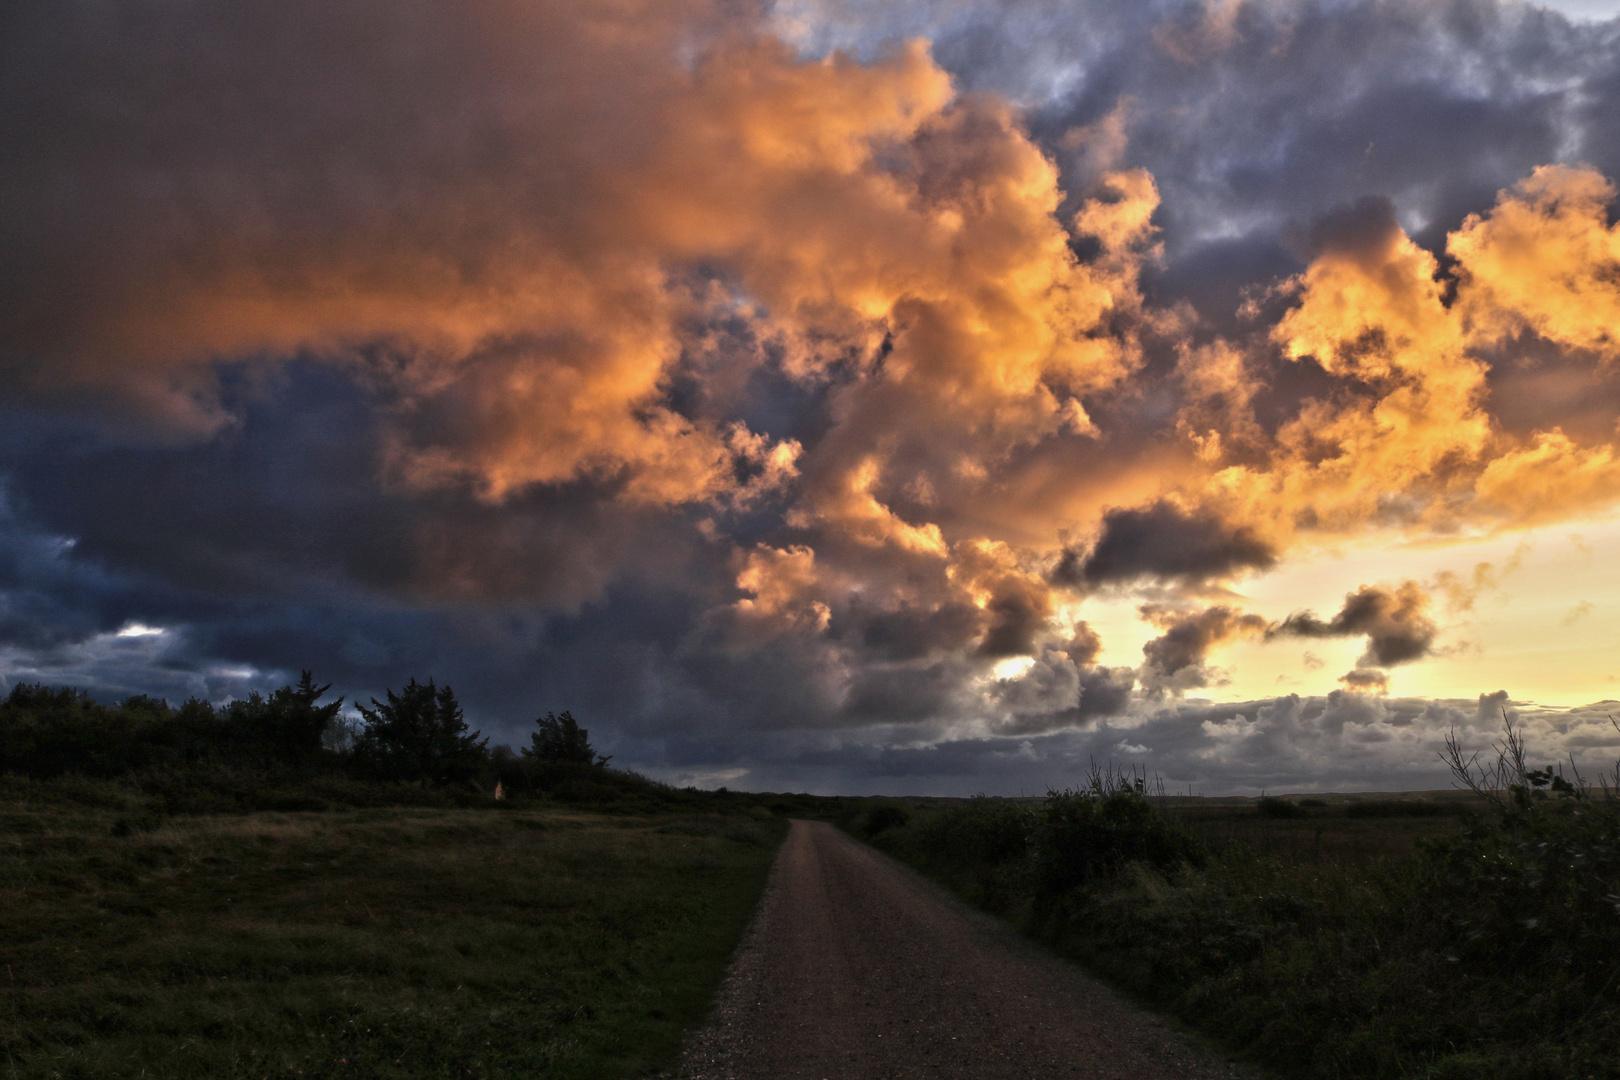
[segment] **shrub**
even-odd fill
[[[324,705],[316,704],[330,687],[317,686],[307,670],[297,685],[283,687],[266,696],[256,692],[217,711],[210,702],[192,699],[176,709],[162,700],[138,694],[110,707],[98,704],[81,691],[18,683],[0,705],[0,769],[44,780],[71,772],[104,779],[155,769],[225,763],[262,770],[268,767],[302,769],[322,755],[323,740],[342,705],[342,698]]]
[[[1373,861],[1305,861],[1231,841],[1209,856],[1153,807],[1139,778],[1093,773],[1086,789],[1051,794],[1037,810],[991,799],[917,816],[914,825],[885,833],[878,842],[991,910],[1013,913],[1027,930],[1283,1074],[1311,1080],[1495,1077],[1520,1080],[1615,1076],[1620,1032],[1620,765],[1595,788],[1551,769],[1529,769],[1510,726],[1505,765],[1480,773],[1476,761],[1452,746],[1488,811],[1464,818],[1456,834],[1422,842],[1415,853],[1386,852]],[[1372,815],[1453,812],[1452,804],[1380,799]]]
[[[1263,796],[1258,800],[1257,809],[1260,815],[1264,817],[1278,819],[1294,819],[1308,817],[1309,813],[1303,806],[1282,798],[1269,796]]]
[[[212,709],[204,703],[200,710],[189,703],[183,719],[164,703],[142,696],[109,707],[93,702],[85,692],[18,683],[0,706],[0,769],[43,780],[71,772],[97,777],[110,777],[173,759],[193,759],[218,742]]]
[[[1455,956],[1537,972],[1553,982],[1566,975],[1582,982],[1588,993],[1611,994],[1620,982],[1620,762],[1593,787],[1572,767],[1573,779],[1566,779],[1559,768],[1528,769],[1527,745],[1504,710],[1504,736],[1496,745],[1496,763],[1481,766],[1476,755],[1466,756],[1454,733],[1448,736],[1444,756],[1458,782],[1486,802],[1486,813],[1471,816],[1459,836],[1434,842],[1428,850],[1438,869],[1437,900],[1444,910]]]
[[[900,805],[892,803],[882,803],[867,810],[863,829],[868,836],[875,836],[889,829],[906,826],[911,819],[910,812]]]
[[[1032,810],[1013,801],[980,795],[968,801],[913,815],[909,824],[886,829],[873,841],[933,872],[970,901],[1000,914],[1020,905],[1028,894],[1028,836],[1033,817]]]
[[[1452,955],[1478,963],[1538,972],[1547,977],[1567,973],[1583,982],[1590,992],[1602,992],[1620,984],[1620,801],[1572,798],[1471,817],[1460,835],[1431,842],[1430,855],[1438,870],[1435,889],[1437,907],[1445,913]]]
[[[930,818],[918,830],[916,842],[930,861],[943,865],[1000,867],[1023,859],[1027,855],[1029,831],[1033,820],[1031,811],[1015,803],[979,795],[964,805],[958,804]]]
[[[1088,788],[1050,793],[1034,819],[1030,842],[1038,899],[1052,899],[1115,872],[1130,862],[1141,862],[1160,870],[1170,870],[1185,864],[1200,866],[1205,860],[1203,842],[1156,809],[1145,795],[1143,779],[1093,772]]]

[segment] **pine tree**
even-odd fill
[[[359,706],[365,725],[354,750],[357,764],[380,780],[425,780],[442,783],[469,779],[487,764],[486,739],[479,739],[480,732],[470,731],[450,685],[438,688],[432,680],[422,684],[412,679],[398,695],[387,689],[385,703],[371,698],[371,708]]]
[[[558,715],[549,712],[535,721],[539,729],[531,734],[531,746],[522,750],[523,756],[539,761],[579,764],[600,767],[606,765],[610,758],[598,755],[589,743],[588,730],[580,727],[568,710]]]
[[[343,703],[342,697],[323,705],[315,704],[330,690],[330,684],[318,687],[307,669],[296,686],[283,686],[266,697],[254,690],[247,698],[231,702],[223,711],[229,739],[240,751],[262,760],[300,768],[312,760],[321,752],[323,735],[336,719]]]
[[[284,704],[283,743],[293,754],[302,759],[313,757],[321,750],[325,734],[336,720],[345,699],[341,696],[325,705],[315,704],[331,689],[331,684],[315,686],[311,671],[303,670],[298,684],[277,691],[272,700],[279,698]]]

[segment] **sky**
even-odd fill
[[[1469,0],[658,0],[353,0],[66,0],[0,18],[0,682],[220,700],[314,675],[355,701],[416,678],[449,683],[491,742],[523,743],[536,715],[569,709],[616,764],[679,784],[789,791],[1032,794],[1077,783],[1092,761],[1146,767],[1173,789],[1210,793],[1444,788],[1443,738],[1485,750],[1513,716],[1538,757],[1600,770],[1620,749],[1620,304],[1620,3]]]

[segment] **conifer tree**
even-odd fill
[[[600,767],[606,765],[610,758],[598,755],[589,742],[588,730],[580,727],[568,710],[558,715],[550,712],[536,719],[537,730],[531,734],[531,746],[523,749],[523,756],[539,761],[569,763]]]
[[[359,706],[365,725],[355,745],[355,758],[360,767],[381,780],[425,780],[442,783],[469,779],[487,763],[486,739],[479,739],[480,732],[470,731],[451,686],[437,687],[432,680],[419,684],[413,677],[399,694],[387,689],[385,702],[371,698],[371,708]]]

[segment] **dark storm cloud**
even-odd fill
[[[12,513],[0,529],[4,594],[0,607],[0,667],[7,684],[24,681],[78,686],[105,700],[146,692],[178,701],[194,696],[215,700],[285,684],[307,667],[353,700],[397,687],[413,676],[454,685],[474,723],[498,741],[522,741],[527,723],[548,709],[572,708],[602,722],[592,733],[607,746],[655,722],[663,733],[706,724],[735,735],[743,710],[761,700],[726,696],[718,683],[704,693],[704,669],[675,655],[703,607],[689,595],[650,584],[629,593],[614,590],[568,617],[520,604],[505,608],[408,604],[339,583],[293,591],[294,574],[283,575],[273,593],[204,590],[149,573],[117,569]],[[761,664],[741,672],[776,690],[775,701],[804,703],[802,670],[766,672]],[[296,534],[296,522],[286,522],[281,536]],[[803,711],[784,722],[805,723]]]
[[[1081,695],[1076,719],[1083,721],[1097,717],[1116,715],[1124,711],[1129,702],[1135,680],[1134,673],[1127,668],[1109,668],[1098,667],[1080,669],[1079,676]]]
[[[1601,704],[1566,714],[1525,713],[1500,693],[1472,702],[1428,702],[1347,694],[1218,705],[1182,702],[1125,715],[1131,683],[1129,670],[1063,666],[1095,655],[1094,635],[1076,633],[1071,652],[1042,656],[1044,697],[1017,679],[1005,691],[1029,695],[1020,714],[995,737],[938,740],[938,727],[895,727],[893,714],[937,702],[962,680],[936,664],[885,680],[870,672],[856,699],[816,698],[813,665],[792,646],[762,655],[694,654],[690,631],[705,605],[689,594],[647,588],[613,589],[572,616],[399,608],[382,602],[335,605],[182,592],[170,584],[109,571],[12,514],[3,535],[9,560],[8,601],[30,603],[24,579],[55,606],[32,614],[52,641],[8,630],[0,646],[9,678],[74,683],[109,698],[136,692],[217,697],[289,679],[307,665],[353,699],[429,674],[457,686],[475,723],[500,741],[520,741],[533,714],[565,706],[591,718],[593,736],[623,764],[675,780],[770,790],[1030,794],[1079,783],[1091,761],[1149,765],[1171,785],[1204,791],[1369,790],[1447,785],[1433,752],[1451,727],[1482,749],[1494,738],[1504,706],[1530,726],[1536,751],[1555,758],[1566,743],[1584,763],[1597,761],[1620,745]],[[116,631],[156,612],[174,621],[163,632],[119,637]],[[890,715],[839,718],[839,710],[869,707]]]
[[[1063,606],[1080,594],[1137,587],[1185,593],[1274,565],[1285,552],[1269,523],[1309,511],[1256,497],[1248,517],[1199,502],[1213,469],[1268,463],[1272,437],[1308,403],[1352,397],[1324,366],[1287,359],[1271,331],[1299,294],[1274,286],[1326,252],[1392,279],[1382,259],[1403,226],[1429,247],[1541,163],[1586,158],[1615,175],[1620,74],[1613,29],[1574,31],[1558,17],[1486,2],[807,4],[806,53],[853,41],[872,62],[803,62],[764,36],[754,4],[697,2],[601,9],[565,4],[120,2],[9,8],[0,36],[0,383],[0,659],[5,677],[216,699],[311,669],[353,700],[426,676],[456,687],[476,724],[505,742],[544,710],[571,708],[619,763],[694,782],[802,789],[1010,790],[1068,783],[1089,759],[1151,761],[1175,781],[1224,788],[1432,783],[1434,733],[1484,710],[1347,693],[1220,706],[1164,698],[1215,682],[1214,650],[1267,624],[1236,609],[1158,610],[1141,671],[1104,664],[1101,640]],[[1611,435],[1613,383],[1544,341],[1490,359],[1505,432]],[[1368,637],[1367,664],[1398,664],[1432,652],[1436,629],[1419,596],[1369,586],[1329,620],[1301,612],[1279,634]],[[935,61],[878,39],[930,35]],[[1095,541],[1058,553],[1060,529]]]
[[[1392,238],[1400,229],[1393,202],[1385,196],[1364,196],[1349,206],[1334,208],[1312,222],[1308,235],[1306,254],[1313,259],[1327,253],[1351,258],[1369,264],[1377,264]]]
[[[270,386],[226,388],[220,399],[236,419],[226,433],[207,443],[180,447],[124,445],[74,424],[33,423],[24,437],[3,441],[13,493],[43,524],[74,541],[79,555],[129,567],[202,591],[292,596],[317,583],[427,601],[574,604],[601,591],[609,568],[620,566],[631,547],[657,547],[651,534],[639,531],[647,518],[604,497],[587,483],[537,491],[499,507],[453,490],[425,495],[377,484],[380,450],[374,405],[354,382],[325,368],[286,366]]]
[[[1044,658],[1018,679],[1005,681],[995,701],[1010,712],[1008,717],[992,728],[998,736],[1042,735],[1067,729],[1083,728],[1103,718],[1119,716],[1129,710],[1137,683],[1137,672],[1127,667],[1083,666],[1071,671]]]
[[[1275,635],[1314,638],[1367,635],[1367,649],[1359,663],[1369,666],[1388,666],[1413,661],[1429,653],[1438,634],[1438,626],[1428,612],[1431,605],[1430,597],[1417,583],[1408,581],[1397,587],[1375,585],[1362,587],[1347,596],[1341,610],[1326,622],[1309,612],[1296,612],[1272,630]]]
[[[1208,318],[1226,318],[1236,306],[1209,281],[1177,275],[1177,264],[1208,243],[1235,247],[1243,236],[1257,253],[1330,211],[1368,197],[1388,198],[1427,243],[1435,243],[1467,213],[1487,208],[1497,191],[1545,162],[1585,160],[1612,174],[1620,159],[1611,130],[1620,100],[1620,37],[1614,26],[1580,26],[1530,5],[1485,0],[1176,2],[1132,5],[1026,0],[985,9],[949,3],[880,4],[848,1],[806,4],[820,17],[812,42],[857,44],[910,34],[929,35],[941,60],[966,86],[1010,94],[1032,105],[1032,127],[1067,170],[1065,189],[1078,194],[1103,170],[1124,166],[1148,167],[1166,195],[1161,218],[1172,262],[1163,281],[1198,301]]]
[[[1031,582],[1020,582],[992,597],[986,608],[992,621],[979,646],[978,655],[993,658],[1027,655],[1034,651],[1037,636],[1044,630],[1050,611],[1050,603],[1045,591]]]
[[[842,711],[843,717],[857,725],[884,723],[904,724],[930,720],[952,712],[951,705],[960,681],[960,673],[947,666],[937,664],[926,668],[909,668],[893,670],[876,669],[863,672],[851,685],[849,695]]]
[[[1214,648],[1243,636],[1257,636],[1265,633],[1269,625],[1265,619],[1221,605],[1190,613],[1150,605],[1143,608],[1143,616],[1163,629],[1163,635],[1144,644],[1143,684],[1150,692],[1181,691],[1209,685],[1212,675],[1204,664]]]
[[[1339,682],[1352,691],[1376,693],[1387,693],[1389,684],[1389,678],[1387,673],[1377,669],[1358,668],[1340,677]]]
[[[1251,530],[1244,526],[1233,527],[1210,513],[1190,513],[1161,500],[1142,509],[1115,509],[1104,515],[1102,533],[1088,552],[1066,551],[1054,573],[1054,581],[1067,585],[1100,585],[1126,582],[1146,577],[1193,580],[1225,576],[1239,570],[1269,568],[1275,561],[1275,552]]]
[[[0,251],[0,390],[13,398],[94,415],[125,434],[169,443],[206,440],[237,421],[220,385],[221,359],[242,362],[260,376],[293,354],[358,374],[372,399],[377,473],[400,486],[473,489],[495,499],[536,484],[617,483],[633,502],[677,504],[735,488],[733,468],[764,463],[771,440],[680,412],[660,386],[682,345],[683,319],[707,302],[685,273],[691,255],[648,251],[684,246],[688,221],[671,207],[696,171],[659,157],[681,85],[692,95],[689,59],[729,29],[741,43],[730,64],[786,62],[748,52],[754,7],[696,0],[601,11],[565,3],[185,3],[120,2],[9,10],[0,51]],[[690,151],[690,139],[666,144],[669,157]]]
[[[981,633],[983,613],[972,605],[956,603],[933,610],[925,610],[904,606],[894,610],[864,613],[858,607],[850,613],[853,621],[860,623],[859,640],[862,650],[875,659],[895,661],[915,660],[942,651],[951,651],[965,647]]]
[[[1015,677],[996,680],[985,706],[1002,717],[991,726],[998,735],[1035,735],[1084,726],[1126,712],[1132,704],[1138,673],[1132,668],[1107,666],[1096,662],[1103,642],[1094,630],[1082,622],[1075,625],[1069,640],[1044,647],[1025,671]]]
[[[1513,5],[1459,0],[1435,3],[1244,3],[1229,5],[1183,5],[1178,19],[1142,29],[1140,51],[1113,53],[1091,70],[1069,103],[1053,106],[1046,121],[1054,132],[1088,126],[1118,107],[1125,110],[1132,159],[1152,169],[1176,195],[1166,202],[1181,209],[1166,227],[1191,242],[1213,222],[1271,230],[1370,195],[1392,197],[1419,227],[1486,206],[1496,190],[1539,163],[1555,159],[1566,136],[1564,114],[1580,98],[1557,84],[1580,81],[1613,57],[1602,35],[1577,31],[1555,15]]]
[[[649,717],[648,695],[657,693],[673,724],[716,714],[715,701],[659,674],[707,604],[674,582],[728,584],[725,559],[692,542],[689,530],[574,488],[540,490],[500,507],[448,491],[425,496],[376,484],[372,415],[359,388],[328,370],[291,364],[272,383],[224,394],[237,419],[226,434],[203,446],[127,445],[76,419],[12,412],[0,440],[0,463],[7,477],[0,533],[0,666],[7,680],[72,683],[107,699],[145,691],[179,701],[194,695],[214,699],[283,684],[308,667],[353,700],[427,676],[454,685],[475,721],[499,740],[547,709],[572,707],[606,721],[598,733],[605,743]],[[621,588],[608,589],[604,560],[615,562]],[[801,676],[775,672],[778,688],[799,684]]]

